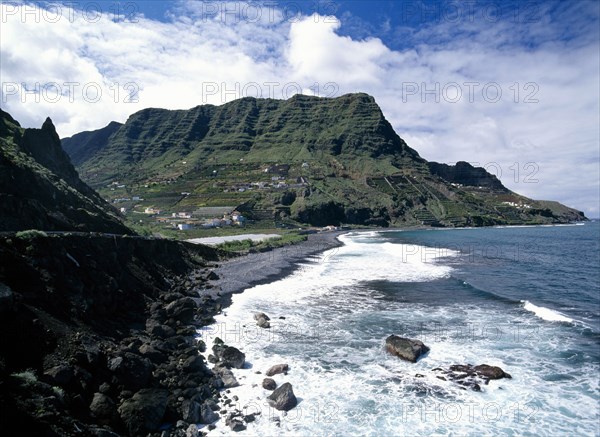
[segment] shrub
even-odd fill
[[[16,233],[16,238],[23,239],[31,239],[41,237],[48,237],[48,236],[45,232],[38,230],[26,230],[24,231],[20,231]]]

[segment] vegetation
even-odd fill
[[[268,250],[273,248],[296,244],[307,240],[307,235],[302,235],[295,233],[282,234],[279,238],[274,238],[257,242],[248,239],[226,242],[216,246],[218,248],[229,252],[242,253]]]
[[[277,227],[266,223],[288,223],[318,226],[348,224],[385,226],[392,225],[473,226],[495,224],[551,223],[584,219],[582,214],[557,203],[543,204],[509,191],[492,175],[465,162],[452,166],[426,162],[396,134],[372,97],[359,93],[331,99],[297,95],[287,100],[244,98],[220,106],[204,105],[187,110],[145,109],[131,116],[125,125],[112,124],[98,131],[82,133],[62,141],[64,147],[76,161],[81,176],[106,198],[125,208],[128,219],[146,225],[158,217],[149,218],[142,213],[148,206],[166,212],[193,212],[201,208],[221,206],[235,207],[260,227]],[[179,237],[183,234],[169,233],[163,228],[160,232]]]
[[[37,230],[28,230],[24,231],[20,231],[15,234],[16,238],[25,239],[23,240],[42,237],[46,237],[48,236],[46,232],[41,231]]]

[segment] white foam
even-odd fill
[[[544,320],[549,321],[561,322],[574,323],[573,319],[566,316],[557,311],[544,307],[537,306],[526,300],[520,302],[524,303],[523,308],[528,311],[532,312],[538,317]]]
[[[254,287],[232,297],[232,305],[215,318],[218,323],[201,331],[209,348],[215,335],[246,353],[248,368],[232,370],[242,386],[231,389],[230,397],[237,395],[239,408],[259,409],[261,413],[243,435],[339,435],[394,435],[400,429],[410,430],[413,435],[444,435],[531,434],[532,430],[547,435],[567,434],[575,428],[581,434],[590,434],[593,424],[590,415],[580,411],[595,411],[599,393],[596,380],[598,364],[590,361],[575,369],[562,359],[556,359],[564,350],[564,338],[572,329],[560,323],[544,323],[527,313],[508,306],[506,311],[462,303],[440,306],[376,300],[377,290],[367,282],[373,279],[397,281],[429,281],[449,274],[451,269],[439,263],[439,257],[430,248],[386,242],[380,235],[341,237],[346,245],[322,254],[323,261],[304,265],[293,274],[279,281]],[[500,366],[512,375],[514,379],[495,381],[482,387],[483,393],[462,390],[454,382],[441,380],[430,369],[455,363],[487,364]],[[276,363],[289,363],[290,373],[273,377],[278,383],[291,382],[300,404],[285,416],[269,408],[265,401],[268,394],[261,386],[265,370]],[[426,357],[415,364],[402,361],[385,353],[382,342],[389,333],[418,337],[432,349]],[[571,320],[558,312],[523,301],[526,310],[560,321]],[[265,311],[271,318],[271,329],[259,329],[253,319],[254,311]],[[571,375],[573,384],[553,384],[543,377]],[[231,435],[231,430],[224,424],[224,415],[210,435]],[[280,418],[280,426],[276,425],[271,416]]]

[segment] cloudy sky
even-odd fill
[[[276,2],[131,1],[1,2],[0,33],[0,104],[26,127],[39,127],[47,115],[53,119],[61,137],[99,128],[114,120],[124,122],[131,113],[147,107],[188,108],[204,103],[221,104],[243,96],[286,98],[298,92],[330,97],[360,91],[373,95],[400,136],[426,159],[449,163],[464,160],[486,168],[513,190],[533,198],[557,200],[586,212],[588,216],[599,217],[600,157],[600,43],[600,3],[595,0],[545,1],[368,1]]]

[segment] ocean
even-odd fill
[[[246,413],[259,413],[242,435],[346,436],[513,435],[600,435],[600,222],[592,222],[578,225],[463,229],[350,232],[339,237],[344,245],[307,259],[296,272],[276,282],[260,285],[233,296],[232,305],[216,318],[216,323],[200,331],[209,348],[216,336],[246,353],[246,368],[233,371],[240,384],[226,396],[236,396],[232,405]],[[487,364],[501,367],[513,379],[492,380],[479,391],[468,390],[452,381],[439,379],[433,368],[446,368],[454,364]],[[289,374],[273,376],[277,383],[290,382],[300,403],[286,414],[270,408],[265,400],[268,393],[261,385],[266,369],[277,363],[289,363]],[[416,363],[405,362],[385,352],[384,341],[391,334],[422,340],[431,350]],[[260,310],[271,317],[271,329],[258,329],[252,315]],[[209,435],[231,434],[223,420]]]

